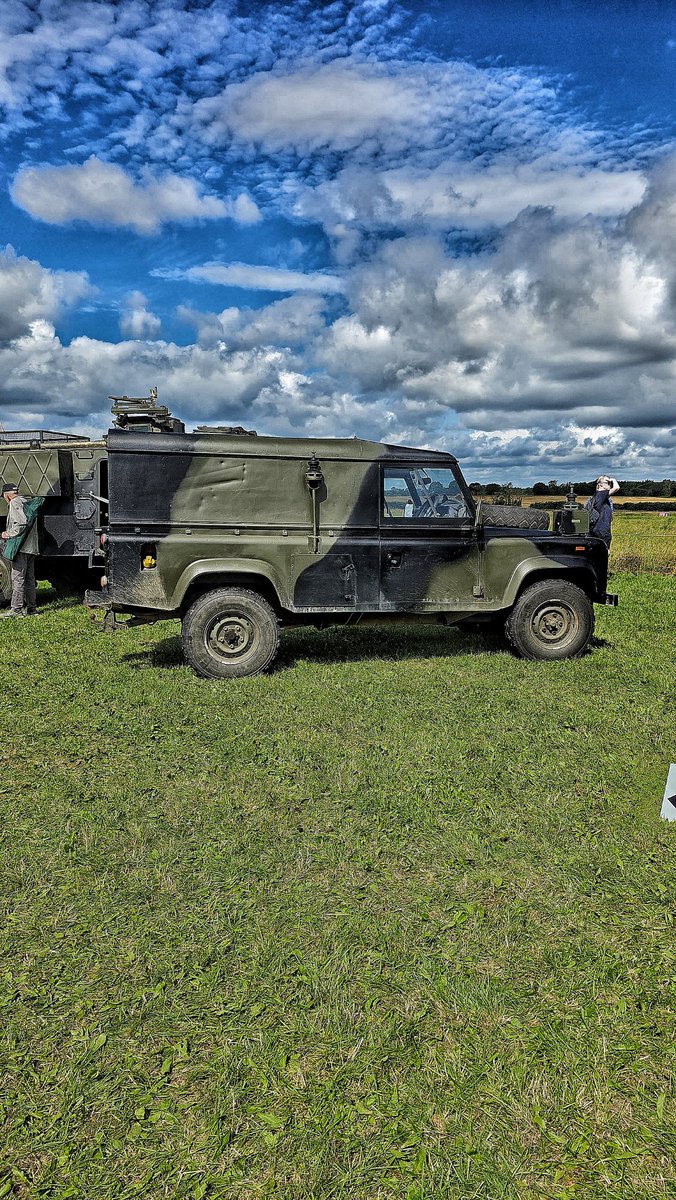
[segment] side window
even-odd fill
[[[387,520],[467,518],[470,514],[459,484],[450,468],[430,468],[419,466],[403,467],[385,466],[383,472],[383,499],[382,516]]]

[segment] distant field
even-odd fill
[[[674,1082],[676,827],[659,822],[659,809],[675,736],[669,712],[676,588],[665,576],[615,574],[620,608],[599,610],[592,652],[577,662],[525,663],[506,653],[499,640],[436,627],[289,632],[273,673],[224,685],[200,681],[182,663],[176,621],[109,636],[96,632],[78,604],[67,606],[42,589],[40,617],[0,623],[1,817],[0,896],[1,1116],[0,1197],[25,1200],[665,1200],[676,1184]]]
[[[624,496],[620,492],[616,497],[616,502],[621,505],[624,501],[638,504],[651,503],[673,503],[675,498],[656,497]],[[545,502],[562,503],[565,501],[565,493],[558,496],[550,496],[528,495],[523,496],[522,500],[523,506],[529,506],[535,503]],[[582,504],[587,497],[579,496],[577,501]]]

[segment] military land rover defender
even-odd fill
[[[203,428],[190,434],[167,422],[166,432],[142,430],[130,418],[120,418],[108,435],[108,523],[102,534],[106,563],[101,589],[88,591],[85,603],[111,627],[118,626],[117,613],[128,613],[129,625],[179,616],[185,657],[199,675],[216,680],[258,673],[269,666],[277,653],[280,627],[304,623],[318,626],[398,619],[468,625],[501,624],[515,652],[528,659],[558,659],[580,656],[593,633],[594,603],[616,605],[618,599],[606,592],[608,554],[604,543],[589,534],[587,515],[571,497],[549,530],[549,515],[529,509],[475,503],[455,458],[451,454],[351,439],[304,439],[254,436],[253,431]]]

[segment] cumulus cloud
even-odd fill
[[[386,62],[361,61],[354,57],[324,62],[308,61],[253,73],[216,94],[183,106],[174,124],[189,128],[208,148],[223,146],[230,157],[255,158],[263,172],[265,157],[277,162],[284,173],[284,186],[277,192],[276,203],[298,218],[320,222],[332,237],[339,261],[349,261],[361,248],[361,234],[410,229],[483,231],[510,223],[525,207],[550,206],[563,218],[575,221],[590,213],[606,220],[628,213],[640,200],[646,183],[642,170],[625,161],[632,148],[587,125],[565,107],[553,81],[511,68],[475,66],[469,63],[391,59]]]
[[[229,0],[120,1],[114,5],[10,0],[0,8],[0,95],[8,135],[23,128],[25,164],[14,180],[13,201],[38,219],[60,227],[74,220],[151,235],[169,222],[228,221],[250,227],[272,214],[290,219],[309,247],[306,272],[225,260],[250,255],[251,236],[226,224],[215,249],[177,242],[171,268],[151,272],[175,284],[164,307],[157,287],[151,306],[163,314],[183,300],[177,315],[195,329],[196,345],[183,347],[161,339],[161,324],[130,271],[118,289],[130,289],[120,313],[121,342],[59,337],[61,314],[88,294],[87,277],[7,255],[0,262],[0,403],[9,412],[106,427],[108,391],[144,394],[151,385],[187,420],[228,420],[279,433],[358,434],[411,444],[448,445],[474,472],[594,475],[601,469],[659,475],[673,469],[673,398],[676,381],[676,159],[646,170],[647,156],[636,156],[632,128],[614,139],[581,118],[554,80],[534,71],[438,60],[415,35],[415,18],[381,0],[356,0],[348,6],[276,6],[269,20],[234,14]],[[289,294],[256,310],[233,306],[208,314],[187,306],[181,282]],[[261,227],[256,257],[280,262],[279,225]],[[56,129],[71,166],[47,166]]]
[[[240,349],[270,346],[298,347],[312,342],[325,326],[323,316],[324,302],[320,296],[300,293],[256,310],[231,307],[217,313],[205,313],[196,311],[186,306],[179,306],[178,313],[180,318],[195,327],[200,345],[205,346],[224,346]]]
[[[159,337],[161,329],[161,322],[159,318],[147,309],[147,298],[141,291],[133,291],[125,297],[124,306],[120,320],[120,331],[125,336],[137,339],[153,339]]]
[[[356,390],[397,394],[401,410],[427,428],[443,425],[444,415],[458,414],[469,427],[491,429],[529,424],[540,428],[563,415],[589,423],[631,426],[638,421],[651,427],[667,422],[674,406],[662,384],[675,379],[676,333],[671,284],[660,265],[642,255],[623,233],[603,230],[591,222],[570,229],[544,210],[522,213],[496,249],[464,259],[453,259],[435,239],[407,237],[388,242],[370,261],[351,272],[348,299],[350,312],[333,323],[317,348],[317,359],[329,374],[345,378],[346,364]]]
[[[321,222],[330,234],[342,243],[351,228],[369,232],[407,229],[483,231],[504,228],[527,207],[549,207],[566,220],[576,221],[588,215],[610,219],[627,213],[640,202],[645,188],[645,176],[641,171],[557,166],[545,157],[526,164],[499,163],[483,168],[462,164],[447,164],[429,170],[405,166],[384,170],[374,167],[348,166],[331,179],[314,187],[298,186],[292,211],[298,216]]]
[[[216,197],[201,195],[196,181],[168,172],[158,178],[145,172],[138,184],[119,166],[104,162],[92,154],[82,165],[51,167],[25,167],[18,172],[12,184],[11,193],[14,203],[36,218],[51,224],[62,225],[78,220],[101,226],[130,228],[141,234],[155,234],[164,223],[219,218],[231,216],[245,224],[260,219],[256,205],[244,195],[228,203]]]
[[[47,323],[41,323],[27,335],[0,349],[0,410],[9,424],[13,410],[37,410],[73,427],[95,420],[102,429],[109,424],[108,394],[147,394],[149,387],[159,385],[163,400],[193,421],[242,416],[266,386],[275,383],[286,360],[276,351],[228,352],[194,346],[183,347],[169,342],[126,341],[112,343],[80,336],[65,346]]]
[[[0,344],[29,333],[32,323],[39,321],[53,321],[65,309],[93,293],[86,273],[81,272],[52,271],[25,257],[17,256],[11,246],[0,251]]]
[[[327,294],[342,292],[344,285],[339,276],[318,272],[306,273],[278,268],[240,263],[227,264],[215,262],[210,262],[186,269],[158,268],[152,271],[153,276],[175,279],[184,278],[192,282],[204,282],[248,289],[282,292],[308,291]]]

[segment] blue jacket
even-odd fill
[[[590,511],[590,531],[593,535],[608,541],[611,535],[611,525],[613,513],[613,506],[609,491],[604,489],[596,491],[592,497],[588,500],[585,506]],[[597,514],[595,519],[594,514]]]

